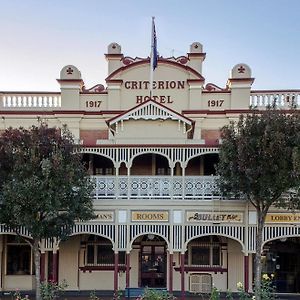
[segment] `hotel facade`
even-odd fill
[[[240,62],[232,68],[226,85],[222,88],[210,83],[206,83],[202,73],[202,65],[206,55],[201,44],[195,41],[185,56],[167,58],[159,57],[154,76],[152,98],[149,93],[150,59],[124,56],[118,43],[111,43],[105,56],[108,64],[108,75],[105,86],[100,84],[90,88],[85,87],[80,71],[74,65],[67,65],[61,71],[58,83],[62,92],[0,92],[0,131],[13,127],[37,125],[40,119],[48,121],[49,126],[59,127],[66,124],[82,147],[83,160],[96,187],[93,193],[95,211],[97,218],[88,222],[76,224],[68,240],[41,241],[41,276],[43,280],[67,281],[69,290],[76,291],[99,290],[104,291],[123,290],[127,288],[151,287],[164,288],[171,292],[210,292],[213,285],[223,291],[236,291],[236,282],[242,282],[246,290],[252,291],[254,257],[257,225],[255,209],[243,200],[223,199],[217,191],[215,166],[217,162],[220,143],[220,128],[232,121],[238,120],[240,114],[249,113],[251,105],[262,111],[275,100],[282,109],[300,104],[300,90],[251,90],[254,80],[249,66]],[[275,282],[279,292],[300,292],[300,214],[273,209],[268,213],[263,235],[264,249],[263,254],[264,272],[275,274]],[[0,225],[0,290],[5,291],[18,289],[29,290],[34,289],[34,272],[32,251],[26,242],[19,241],[6,227]],[[30,240],[30,234],[24,229],[22,235]]]

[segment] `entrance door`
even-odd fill
[[[263,272],[269,274],[271,273],[275,275],[274,280],[277,292],[296,293],[300,293],[300,259],[299,255],[300,251],[300,238],[290,238],[286,240],[278,240],[267,243],[265,247],[265,255],[263,267]]]
[[[166,250],[164,245],[141,245],[141,259],[140,263],[141,269],[141,273],[140,271],[141,277],[140,282],[142,287],[166,287]]]

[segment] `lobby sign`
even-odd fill
[[[131,217],[132,221],[139,222],[145,222],[143,221],[152,222],[167,222],[169,219],[169,212],[167,211],[132,211],[131,213]]]
[[[113,222],[114,220],[114,212],[112,211],[95,211],[96,218],[90,221],[98,222],[96,221],[107,222]]]
[[[268,213],[266,216],[266,218],[265,222],[268,223],[300,223],[300,213]]]
[[[192,211],[188,211],[186,214],[186,221],[189,222],[205,222],[226,223],[241,223],[243,220],[243,214],[241,213],[234,213],[222,212],[218,213],[214,212],[204,212]]]

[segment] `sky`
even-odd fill
[[[59,85],[56,80],[62,68],[69,64],[75,65],[81,72],[86,87],[89,88],[100,83],[105,85],[107,74],[107,63],[104,55],[107,51],[107,47],[112,41],[121,44],[123,56],[146,57],[150,55],[151,31],[151,18],[155,15],[155,20],[159,54],[165,57],[186,55],[191,44],[196,41],[203,45],[206,56],[203,66],[203,73],[206,83],[210,82],[224,88],[231,68],[238,63],[247,63],[252,70],[252,75],[255,79],[252,89],[300,89],[300,0],[191,0],[187,1],[171,0],[109,0],[0,0],[0,91],[59,91]]]

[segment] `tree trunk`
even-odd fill
[[[34,258],[35,270],[35,274],[36,292],[36,300],[41,300],[41,296],[40,281],[40,256],[41,256],[39,248],[39,241],[38,239],[34,239],[33,250]]]
[[[255,285],[255,299],[257,300],[261,300],[261,280],[262,266],[261,262],[262,242],[262,238],[264,225],[265,219],[265,214],[257,209],[257,223],[258,221],[256,240],[256,246],[255,267],[255,279],[254,277]]]

